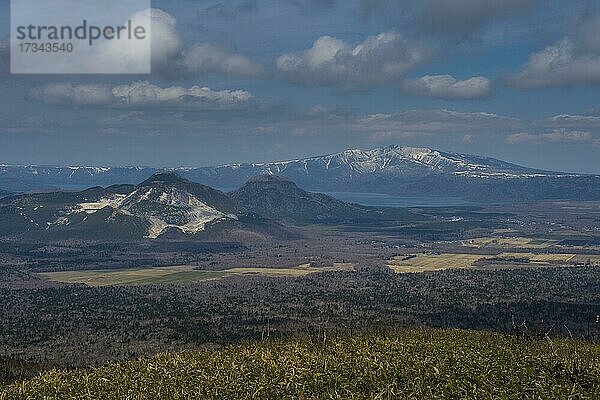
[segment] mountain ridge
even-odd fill
[[[306,191],[300,188],[289,178],[276,175],[259,175],[248,180],[245,185],[228,194],[232,199],[247,209],[271,219],[303,224],[322,223],[347,223],[383,221],[397,221],[406,220],[409,216],[406,211],[399,209],[366,207],[356,204],[347,203],[322,193],[315,193]]]
[[[78,187],[140,182],[159,172],[175,172],[194,182],[218,188],[238,188],[256,175],[282,175],[290,179],[303,189],[314,191],[361,192],[382,193],[401,196],[459,196],[465,199],[486,201],[551,199],[600,200],[600,175],[576,174],[539,170],[487,157],[421,148],[393,145],[368,150],[352,149],[321,156],[263,163],[233,163],[210,167],[153,168],[149,167],[48,167],[23,166],[19,167],[0,166],[0,189],[11,191],[38,190],[42,187],[54,186],[63,189]]]
[[[95,187],[77,192],[60,192],[21,194],[0,199],[0,236],[23,236],[29,238],[69,238],[73,237],[93,239],[156,239],[168,232],[178,231],[182,234],[209,236],[214,227],[220,229],[219,235],[226,235],[227,226],[236,232],[269,235],[269,230],[285,236],[284,228],[270,222],[263,217],[248,212],[223,193],[207,186],[195,183],[171,173],[159,173],[137,185],[114,185],[107,188]]]

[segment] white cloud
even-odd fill
[[[114,99],[113,95],[109,86],[100,84],[95,84],[73,85],[69,83],[51,83],[49,84],[31,89],[29,96],[35,100],[55,105],[82,106],[100,106],[112,103]]]
[[[112,94],[119,104],[129,107],[134,106],[170,106],[188,108],[213,109],[217,110],[237,108],[247,106],[253,98],[249,92],[242,90],[234,90],[214,91],[207,87],[193,86],[189,88],[185,88],[177,86],[162,88],[145,81],[141,81],[126,85],[115,86],[112,90]]]
[[[396,33],[388,32],[374,36],[370,36],[363,42],[353,47],[349,44],[342,40],[328,36],[323,36],[316,40],[311,48],[299,54],[290,53],[280,56],[276,61],[277,70],[283,79],[298,84],[313,86],[332,86],[344,89],[359,89],[400,80],[411,69],[423,62],[427,57],[427,51],[420,45],[404,38]]]
[[[436,110],[412,110],[390,114],[371,114],[366,117],[359,120],[364,123],[369,123],[389,121],[412,123],[424,122],[431,123],[437,123],[441,122],[448,123],[469,123],[473,122],[484,123],[499,123],[506,124],[516,122],[514,118],[487,112],[462,112],[444,109]]]
[[[258,77],[264,72],[261,65],[227,47],[212,43],[194,43],[187,49],[177,31],[177,19],[163,10],[155,8],[137,13],[132,19],[147,17],[147,13],[151,12],[151,50],[152,72],[160,73],[169,77],[178,76],[191,76],[212,73],[228,76],[241,77]],[[126,62],[130,55],[138,52],[149,51],[146,47],[138,46],[134,43],[124,45],[116,42],[107,42],[96,62],[107,63]]]
[[[551,117],[549,120],[551,123],[565,127],[570,126],[579,126],[596,127],[600,127],[600,116],[577,115],[563,114],[562,114]]]
[[[184,70],[193,73],[216,73],[228,76],[235,76],[256,78],[264,74],[264,68],[260,64],[253,61],[246,57],[214,44],[206,43],[194,45],[191,49],[185,50],[182,54],[180,63]]]
[[[594,140],[591,133],[583,131],[570,131],[563,129],[558,129],[547,133],[533,134],[525,132],[508,135],[506,141],[511,144],[527,143],[540,144],[551,142],[590,142]]]
[[[164,68],[168,68],[173,60],[179,57],[183,49],[183,42],[176,31],[177,21],[174,17],[160,9],[152,9],[151,20],[151,31],[152,67],[160,69]]]
[[[533,54],[517,74],[511,77],[510,82],[515,86],[526,89],[556,86],[566,86],[578,84],[600,84],[600,18],[588,20],[578,26],[577,31],[539,52]]]
[[[257,105],[250,93],[243,90],[231,90],[215,91],[207,87],[194,86],[187,88],[177,86],[165,87],[159,87],[144,80],[125,85],[111,86],[102,84],[92,85],[73,85],[69,83],[54,83],[34,88],[30,92],[30,97],[36,100],[50,104],[70,106],[99,106],[117,108],[145,108],[152,107],[175,108],[206,110],[232,110],[249,108]]]
[[[400,91],[405,94],[413,96],[426,97],[449,100],[468,100],[486,98],[491,95],[491,84],[490,80],[484,77],[475,77],[464,80],[459,80],[449,75],[436,75],[434,76],[428,75],[417,79],[404,81],[400,87]]]

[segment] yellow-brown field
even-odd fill
[[[233,268],[220,271],[212,271],[198,270],[192,265],[148,268],[99,270],[71,271],[42,273],[47,279],[64,283],[77,283],[95,287],[108,286],[124,286],[169,283],[182,283],[202,281],[237,275],[254,275],[288,277],[297,277],[319,272],[334,271],[348,271],[353,269],[353,265],[345,263],[336,263],[331,267],[311,267],[309,263],[291,268]]]
[[[504,252],[497,255],[481,255],[471,254],[449,253],[442,254],[428,253],[416,254],[415,257],[406,259],[408,256],[402,256],[396,257],[389,262],[389,267],[398,273],[413,273],[436,271],[440,271],[450,269],[461,269],[474,267],[475,261],[480,261],[476,268],[484,267],[488,264],[494,268],[514,268],[543,267],[574,266],[578,264],[583,264],[600,265],[600,255],[583,255],[560,253],[554,254],[544,253]]]
[[[526,253],[506,252],[496,256],[499,258],[527,258],[530,262],[539,263],[551,263],[570,262],[577,255],[573,254],[544,254]]]
[[[489,237],[484,237],[467,240],[463,242],[463,245],[468,247],[485,248],[520,248],[543,249],[551,246],[556,245],[557,241],[534,238],[518,237],[495,238]]]
[[[575,255],[575,256],[571,261],[578,264],[587,264],[588,262],[592,265],[599,265],[600,267],[600,255],[592,255],[578,254],[580,255]]]
[[[481,255],[466,254],[451,253],[447,254],[417,254],[416,257],[406,260],[402,260],[406,256],[397,257],[392,260],[389,267],[398,273],[424,272],[433,271],[437,271],[451,269],[468,268],[472,266],[474,262],[484,257]]]

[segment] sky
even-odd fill
[[[488,156],[540,169],[599,174],[600,166],[600,4],[594,0],[299,0],[152,0],[152,73],[143,75],[11,75],[9,70],[10,4],[4,0],[0,6],[0,164],[190,167],[230,163],[284,160],[326,154],[353,148],[369,149],[393,144]]]

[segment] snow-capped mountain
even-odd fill
[[[211,168],[205,168],[188,171],[189,174],[204,174],[218,177],[233,174],[254,176],[258,174],[270,174],[286,176],[296,181],[314,180],[350,180],[354,177],[367,175],[382,174],[410,177],[420,177],[433,174],[439,174],[485,178],[493,177],[510,178],[520,178],[559,175],[555,173],[536,170],[490,158],[453,153],[447,153],[425,148],[390,146],[366,151],[355,149],[328,155],[303,159],[266,163],[242,164],[232,164]]]
[[[196,182],[220,188],[236,188],[241,186],[249,179],[258,175],[278,175],[287,177],[304,189],[316,191],[339,191],[374,192],[408,196],[457,196],[479,200],[568,198],[577,199],[600,199],[600,176],[568,174],[536,170],[490,158],[428,149],[396,146],[389,146],[370,150],[350,150],[323,156],[277,162],[230,164],[213,167],[167,169]],[[0,189],[11,191],[41,190],[49,188],[76,189],[92,186],[139,182],[162,170],[142,167],[109,168],[91,167],[48,167],[0,165]]]

